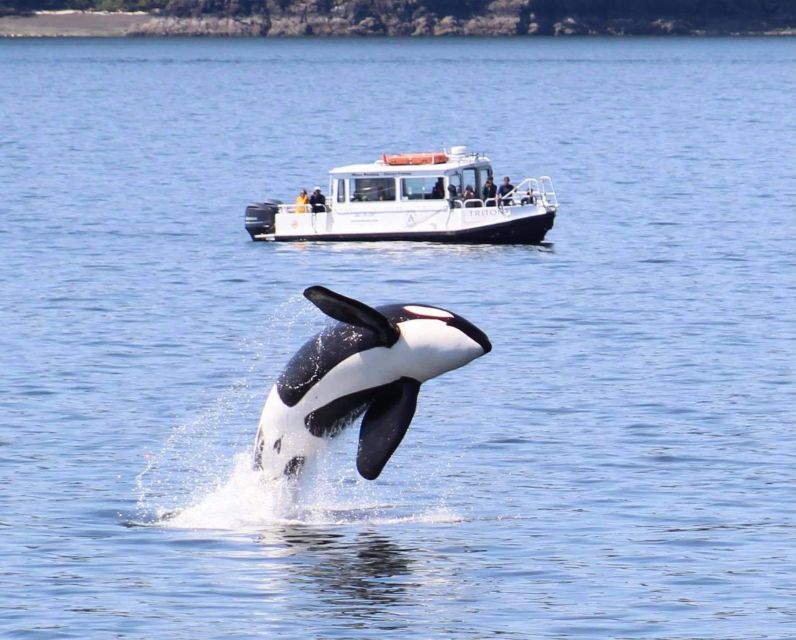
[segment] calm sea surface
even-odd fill
[[[796,300],[795,248],[796,41],[792,39],[343,40],[327,41],[92,40],[0,42],[0,638],[534,638],[785,639],[796,635],[794,548]],[[264,395],[296,348],[325,324],[325,318],[300,296],[310,284],[323,284],[369,303],[428,302],[455,310],[486,330],[495,347],[488,356],[425,385],[410,433],[378,481],[368,484],[355,473],[356,428],[339,439],[293,495],[258,482],[248,459]],[[489,153],[500,176],[552,175],[562,206],[547,248],[396,244],[282,245],[251,242],[242,226],[248,201],[326,184],[328,168],[393,152],[443,148],[458,144]]]

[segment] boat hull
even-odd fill
[[[403,241],[432,242],[454,244],[541,244],[544,240],[546,233],[553,227],[556,211],[550,211],[542,214],[506,220],[493,224],[454,230],[434,231],[367,232],[361,233],[318,233],[290,235],[286,234],[266,234],[252,235],[253,240],[278,241],[282,242],[301,241],[335,242],[356,241],[374,242],[379,241]]]

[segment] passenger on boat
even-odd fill
[[[535,204],[536,200],[534,193],[532,188],[529,188],[526,193],[521,200],[521,204],[524,205],[531,204]]]
[[[506,205],[512,204],[512,199],[504,196],[508,196],[515,188],[511,183],[510,178],[507,175],[504,179],[503,184],[499,187],[498,192],[501,198],[501,204]]]
[[[437,180],[431,191],[431,199],[443,199],[444,195],[443,186],[443,178],[439,177]]]
[[[496,206],[497,202],[496,200],[497,188],[492,178],[488,177],[486,181],[482,190],[482,198],[486,206]]]
[[[448,187],[448,201],[450,209],[454,208],[457,197],[457,191],[456,186],[451,182]]]
[[[477,199],[477,196],[472,186],[470,185],[466,185],[465,190],[462,197],[463,203],[466,208],[478,207],[480,204]]]
[[[307,213],[309,210],[309,198],[305,189],[302,189],[296,199],[295,203],[295,207],[296,213]]]
[[[309,199],[309,204],[311,205],[313,213],[317,213],[326,211],[326,199],[324,195],[323,195],[319,186],[316,186],[312,194]]]

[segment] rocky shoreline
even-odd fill
[[[762,21],[724,20],[705,25],[695,24],[684,19],[644,18],[600,19],[574,16],[545,20],[527,12],[505,11],[464,19],[453,16],[421,15],[408,19],[386,16],[368,16],[353,20],[349,17],[325,14],[236,16],[232,17],[209,15],[187,16],[161,15],[139,12],[42,11],[26,15],[0,16],[0,37],[180,37],[206,36],[215,37],[266,37],[427,36],[527,36],[538,35],[561,36],[655,36],[662,35],[705,36],[796,35],[796,26]]]

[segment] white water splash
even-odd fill
[[[247,374],[210,401],[198,415],[172,428],[159,450],[146,454],[146,468],[136,477],[137,520],[141,522],[159,521],[166,515],[181,511],[197,501],[197,496],[206,496],[225,484],[237,453],[253,446],[259,413],[269,387],[301,337],[294,341],[293,330],[301,327],[303,333],[307,327],[307,317],[313,309],[299,293],[278,307],[265,319],[259,336],[251,334],[242,339],[240,349],[243,356],[242,368]],[[280,336],[278,345],[271,337]]]
[[[364,480],[339,465],[338,456],[325,456],[306,468],[300,479],[266,479],[262,472],[252,469],[250,453],[242,453],[235,456],[233,468],[229,476],[209,491],[205,488],[185,507],[162,519],[161,525],[172,528],[211,529],[243,532],[255,531],[277,524],[337,525],[359,523],[391,525],[405,522],[446,523],[461,521],[461,517],[448,508],[443,499],[431,505],[423,501],[424,506],[418,509],[410,494],[415,493],[416,488],[411,485],[382,485]]]
[[[214,489],[200,497],[186,507],[162,521],[164,526],[177,528],[241,530],[255,529],[267,523],[289,520],[293,502],[291,482],[286,479],[270,483],[266,488],[262,481],[262,475],[252,468],[251,456],[247,454],[238,454],[234,461],[234,468],[229,478]]]

